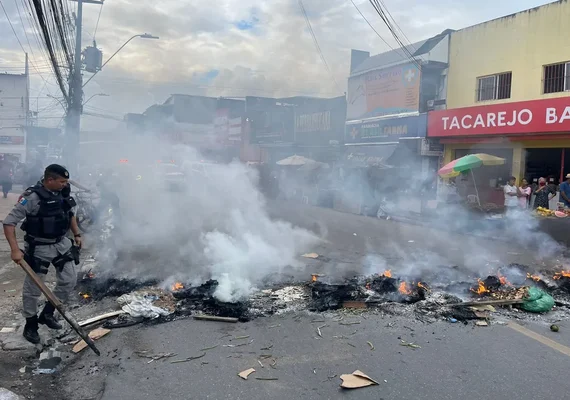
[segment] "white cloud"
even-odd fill
[[[373,55],[388,49],[362,19],[349,0],[305,0],[304,4],[320,46],[339,88],[334,82],[317,53],[296,0],[276,0],[260,2],[253,0],[218,0],[214,2],[182,1],[115,0],[105,3],[96,37],[98,46],[102,48],[106,59],[132,35],[148,32],[161,37],[159,41],[136,39],[126,46],[86,88],[86,96],[103,91],[111,96],[94,98],[88,105],[119,115],[126,112],[140,112],[153,103],[163,101],[171,92],[223,96],[244,96],[248,94],[266,96],[280,96],[306,94],[333,96],[345,91],[351,48],[369,50]],[[448,28],[456,29],[546,3],[546,1],[531,0],[499,2],[484,0],[478,2],[445,0],[421,1],[413,4],[406,0],[385,0],[384,2],[402,30],[410,41],[417,41],[436,34]],[[0,52],[0,69],[23,65],[22,52],[9,27],[0,15],[0,35],[4,38]],[[45,97],[48,89],[54,95],[58,93],[51,78],[46,86],[33,68],[32,93],[40,93],[38,109],[49,106],[54,101]],[[360,9],[385,39],[395,47],[394,41],[367,0],[354,0]],[[84,46],[90,44],[99,6],[86,4],[84,8]],[[14,3],[8,1],[5,5],[24,46],[28,47]],[[43,76],[49,77],[49,69],[28,28],[28,34],[36,56],[35,63]],[[203,74],[213,70],[221,71],[211,82],[204,82]],[[253,24],[253,29],[241,30],[236,26],[240,22]]]

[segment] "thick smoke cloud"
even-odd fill
[[[162,141],[149,138],[130,137],[120,152],[115,149],[115,156],[122,152],[130,162],[119,166],[116,158],[113,169],[118,175],[118,181],[112,183],[120,198],[122,221],[117,227],[110,242],[99,244],[102,258],[101,265],[107,273],[139,278],[159,278],[167,284],[176,280],[195,284],[214,278],[220,282],[215,296],[226,302],[246,296],[260,281],[288,266],[298,266],[297,257],[317,242],[318,238],[309,232],[282,221],[271,220],[267,213],[264,199],[257,189],[258,175],[238,161],[227,165],[202,163],[203,158],[194,148],[169,146]],[[154,173],[159,166],[158,159],[165,161],[175,160],[188,177],[181,191],[171,191],[165,175]],[[111,246],[115,251],[109,253]]]

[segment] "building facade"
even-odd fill
[[[428,138],[438,138],[445,146],[444,163],[469,153],[485,152],[506,158],[506,166],[482,170],[480,185],[498,188],[512,173],[519,181],[524,177],[532,182],[543,176],[556,185],[570,170],[570,45],[568,39],[570,33],[570,2],[563,0],[456,31],[451,34],[447,95],[447,109],[430,112],[428,118]]]
[[[413,169],[418,188],[427,188],[423,179],[434,175],[443,151],[437,142],[431,143],[427,140],[427,111],[444,107],[446,101],[447,71],[449,59],[449,38],[452,31],[448,30],[426,40],[371,57],[368,52],[352,50],[350,74],[348,79],[347,114],[344,142],[344,162],[347,170],[366,177],[367,185],[362,185],[370,192],[383,191],[391,178],[394,183],[403,179],[409,180],[409,171]],[[417,201],[412,204],[408,201],[397,201],[402,208],[420,213],[424,210],[425,202],[416,196]],[[377,170],[387,167],[396,167],[388,173]],[[407,179],[398,175],[406,169]],[[368,194],[362,197],[375,197]],[[414,196],[406,195],[409,200]],[[349,193],[348,198],[355,197]]]
[[[23,74],[5,74],[0,73],[0,153],[5,158],[15,161],[25,162],[26,158],[26,130],[29,120],[29,77],[27,73]]]

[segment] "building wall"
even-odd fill
[[[543,94],[543,66],[570,60],[570,2],[566,0],[556,2],[453,32],[450,41],[450,60],[447,101],[447,108],[454,108],[493,103],[510,102],[546,98],[568,96],[569,92]],[[512,71],[512,83],[510,99],[480,102],[476,102],[477,97],[477,77]]]
[[[26,149],[25,142],[25,128],[29,109],[28,82],[28,76],[23,74],[0,74],[0,154],[19,154],[21,158],[21,162],[25,160]]]

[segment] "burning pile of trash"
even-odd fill
[[[347,308],[357,309],[378,308],[387,309],[387,305],[413,306],[414,314],[463,320],[482,318],[481,310],[476,309],[478,305],[518,307],[529,312],[543,313],[552,309],[555,304],[552,294],[568,298],[570,293],[570,271],[563,270],[554,274],[550,280],[543,274],[533,274],[526,272],[523,266],[512,265],[484,278],[473,278],[473,283],[447,282],[447,286],[435,279],[431,285],[421,279],[397,278],[390,269],[371,276],[357,276],[350,279],[336,280],[314,273],[307,281],[261,288],[247,298],[234,302],[223,302],[216,298],[215,293],[219,283],[215,279],[196,286],[177,281],[166,286],[156,281],[139,281],[128,279],[104,278],[91,274],[81,281],[80,296],[88,301],[100,299],[115,295],[123,311],[132,317],[162,321],[184,316],[205,314],[217,317],[229,318],[245,322],[257,317],[295,310],[322,312]]]

